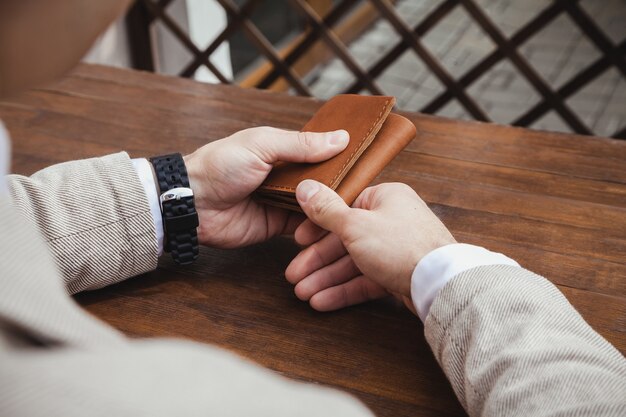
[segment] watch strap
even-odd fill
[[[156,177],[159,190],[162,215],[165,234],[165,251],[170,252],[176,263],[183,264],[190,264],[198,257],[199,249],[197,234],[197,228],[199,223],[187,171],[181,153],[177,153],[150,158]]]

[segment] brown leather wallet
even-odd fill
[[[304,179],[313,179],[321,182],[337,192],[350,206],[358,196],[384,168],[416,135],[416,129],[412,122],[401,116],[391,113],[395,101],[395,97],[378,96],[338,95],[325,103],[302,129],[301,131],[322,132],[346,129],[350,136],[350,141],[346,149],[331,159],[320,163],[288,163],[280,162],[275,165],[266,180],[257,190],[256,196],[258,200],[267,204],[296,211],[302,211],[295,197],[296,186]]]

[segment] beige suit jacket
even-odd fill
[[[0,199],[0,416],[252,416],[366,416],[372,414],[354,398],[339,392],[288,380],[215,347],[190,342],[167,340],[131,340],[81,310],[68,294],[101,287],[156,268],[157,260],[155,232],[146,196],[126,153],[57,165],[28,177],[9,176],[10,199]],[[442,290],[433,305],[425,325],[427,339],[465,409],[473,416],[549,416],[561,415],[594,416],[626,416],[626,362],[620,353],[587,325],[557,289],[545,279],[521,268],[491,266],[475,268],[454,278]]]

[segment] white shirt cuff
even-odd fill
[[[147,197],[156,231],[158,250],[158,255],[161,256],[163,252],[164,244],[164,232],[161,212],[158,194],[152,168],[147,159],[143,158],[132,159],[133,168],[134,167],[144,188]]]
[[[482,247],[466,244],[450,244],[433,250],[420,260],[413,273],[411,283],[411,295],[413,303],[421,320],[425,322],[433,302],[446,283],[459,274],[475,267],[491,265],[508,265],[520,267],[517,262],[500,253],[492,252]]]

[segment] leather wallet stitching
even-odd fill
[[[390,100],[388,100],[382,105],[382,109],[376,119],[372,124],[370,128],[367,133],[366,133],[350,156],[346,160],[346,161],[341,168],[336,174],[333,178],[330,183],[331,188],[335,189],[335,182],[339,176],[344,170],[348,164],[352,159],[356,153],[361,147],[364,142],[370,135],[375,126],[376,126],[384,114],[388,104]],[[270,184],[264,184],[264,187],[288,191],[295,191],[297,187],[292,187]]]
[[[371,126],[367,133],[361,140],[350,156],[346,160],[344,164],[331,181],[330,184],[332,189],[336,188],[335,187],[335,182],[339,176],[344,170],[349,163],[365,141],[370,135],[375,126],[376,126],[384,114],[388,104],[390,100],[387,100],[383,105],[381,110],[378,116]]]
[[[290,187],[277,185],[269,184],[263,184],[263,187],[271,188],[289,191],[295,191],[296,188],[294,187]]]

